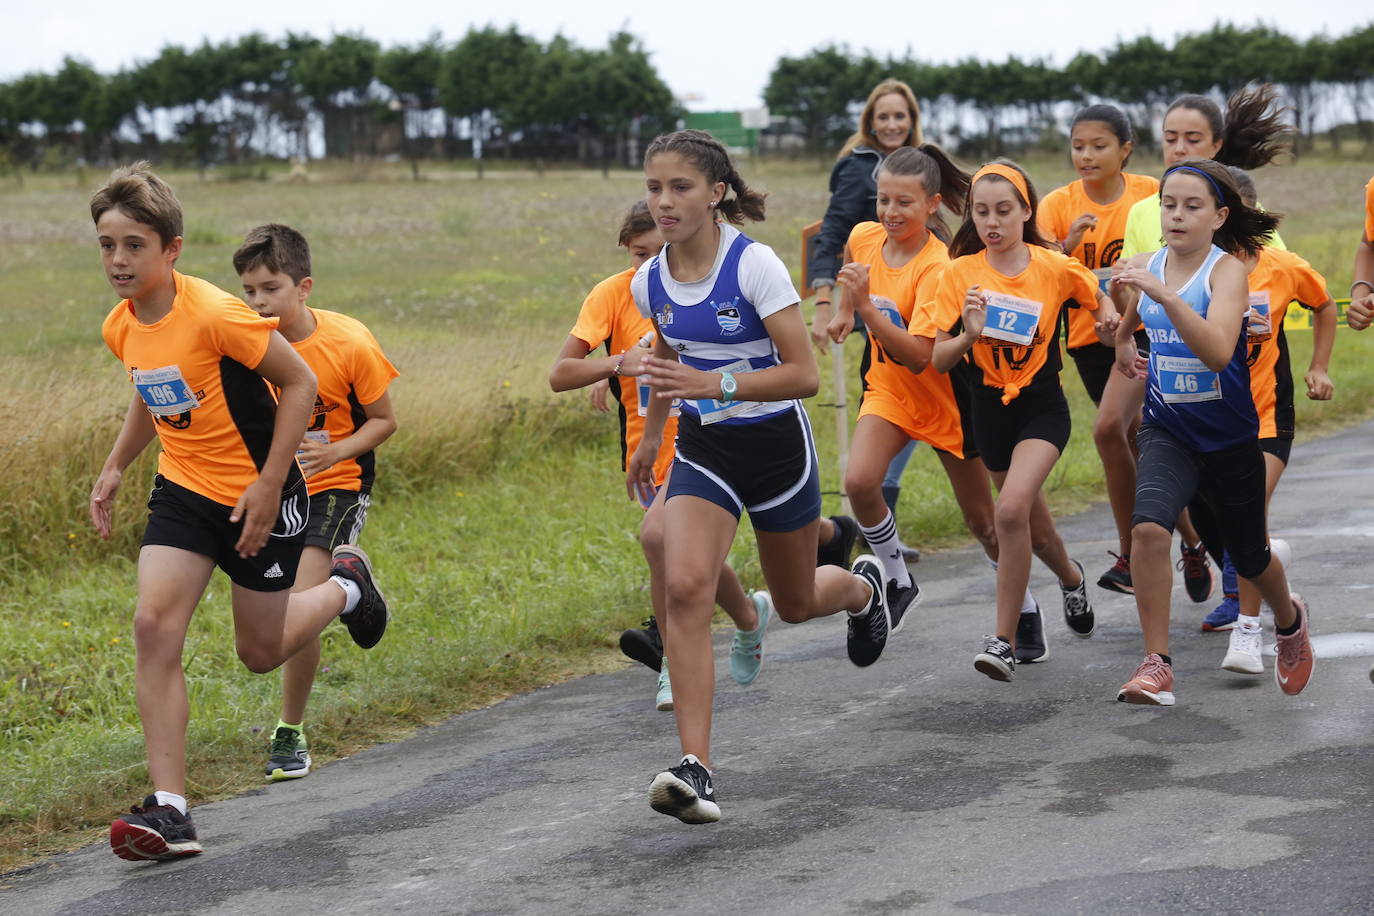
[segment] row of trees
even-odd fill
[[[513,28],[486,27],[448,45],[436,35],[418,45],[384,48],[364,36],[346,34],[323,40],[293,33],[275,41],[256,32],[222,44],[164,47],[157,57],[108,76],[70,57],[56,73],[33,73],[0,85],[0,166],[106,162],[141,155],[206,164],[272,156],[370,157],[398,154],[408,158],[501,155],[602,162],[635,158],[638,142],[675,123],[682,112],[637,39],[623,32],[612,35],[604,48],[586,49],[560,36],[544,44]],[[774,135],[793,134],[813,150],[827,150],[852,129],[857,108],[878,79],[896,75],[917,89],[929,133],[984,154],[1055,132],[1065,106],[1093,100],[1115,100],[1145,129],[1163,104],[1180,92],[1228,93],[1252,80],[1282,84],[1305,134],[1350,119],[1366,143],[1374,143],[1374,23],[1339,37],[1294,38],[1272,28],[1220,25],[1166,45],[1148,36],[1077,54],[1062,67],[1043,60],[922,62],[909,57],[881,59],[833,45],[777,61],[763,96],[775,116]]]
[[[56,73],[32,73],[0,86],[0,145],[11,162],[36,166],[46,161],[109,161],[137,155],[189,159],[202,166],[267,155],[311,157],[313,138],[322,138],[325,157],[358,157],[400,153],[410,159],[481,152],[496,142],[510,156],[519,137],[520,151],[529,156],[605,160],[630,141],[637,129],[656,130],[674,123],[679,113],[674,98],[634,36],[618,32],[600,49],[583,48],[560,36],[545,44],[512,29],[487,28],[473,30],[449,46],[436,35],[417,45],[385,48],[365,37],[343,33],[326,41],[293,33],[275,41],[255,32],[226,43],[164,47],[156,58],[111,75],[101,75],[84,62],[69,57]]]
[[[908,81],[921,99],[924,123],[935,131],[984,153],[996,153],[1009,139],[1026,138],[1056,126],[1055,113],[1064,106],[1100,100],[1118,103],[1140,128],[1147,128],[1160,107],[1177,95],[1189,92],[1227,95],[1253,81],[1281,84],[1299,127],[1309,140],[1318,128],[1353,119],[1364,142],[1374,142],[1374,23],[1333,39],[1322,34],[1303,41],[1266,26],[1244,27],[1220,23],[1207,31],[1180,37],[1170,47],[1147,35],[1118,43],[1105,51],[1082,51],[1060,68],[1044,60],[1025,60],[1013,56],[999,63],[969,59],[947,64],[922,63],[909,57],[880,59],[870,55],[854,55],[844,47],[825,46],[800,57],[780,59],[763,94],[773,113],[793,118],[811,146],[828,149],[854,129],[853,107],[885,75]],[[1150,130],[1142,129],[1138,133],[1149,143]]]

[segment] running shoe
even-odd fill
[[[1020,664],[1037,663],[1047,661],[1049,657],[1045,636],[1042,616],[1037,605],[1035,612],[1020,614],[1016,630],[1015,661]]]
[[[1238,596],[1232,595],[1226,595],[1220,604],[1211,611],[1204,619],[1201,625],[1202,632],[1224,631],[1233,629],[1236,625],[1239,614],[1239,605]]]
[[[665,656],[658,678],[655,703],[656,711],[670,711],[674,710],[674,704],[667,663]]]
[[[1298,630],[1290,635],[1277,634],[1277,657],[1275,669],[1275,678],[1281,690],[1287,695],[1298,695],[1310,682],[1315,664],[1316,656],[1309,638],[1309,609],[1302,597],[1295,593],[1291,595],[1294,611],[1299,615],[1300,623]]]
[[[1237,625],[1230,632],[1228,650],[1221,665],[1222,669],[1243,674],[1263,674],[1264,670],[1262,658],[1262,629],[1258,627],[1250,629]]]
[[[919,606],[922,600],[922,595],[920,587],[913,578],[911,585],[904,589],[897,586],[895,580],[888,580],[886,587],[886,602],[888,609],[890,624],[890,635],[894,635],[899,632],[904,624],[907,613]]]
[[[662,639],[655,616],[651,616],[643,623],[642,628],[630,628],[623,631],[620,636],[619,645],[623,654],[656,672],[660,671],[663,655]]]
[[[131,861],[164,860],[200,854],[204,850],[197,840],[196,831],[189,814],[182,814],[175,806],[158,804],[156,795],[148,795],[141,806],[132,806],[129,813],[116,818],[111,825],[109,837],[111,848],[116,856]]]
[[[917,548],[911,547],[899,541],[898,545],[904,563],[909,564],[919,562],[922,557],[921,551]]]
[[[858,614],[848,614],[847,649],[848,656],[853,664],[862,667],[873,664],[880,656],[888,639],[891,623],[885,598],[884,574],[880,561],[872,555],[863,555],[855,561],[852,572],[866,581],[870,585],[872,592],[869,603],[865,611]]]
[[[1013,679],[1016,660],[1011,644],[998,636],[984,636],[983,649],[975,656],[974,665],[976,670],[997,681],[1009,682]]]
[[[1213,589],[1213,574],[1205,547],[1201,544],[1192,548],[1181,542],[1181,557],[1176,567],[1182,571],[1186,590],[1191,600],[1195,603],[1205,602],[1211,596]]]
[[[713,823],[720,820],[720,811],[716,802],[711,772],[704,767],[695,756],[691,754],[684,756],[680,764],[657,774],[650,783],[649,802],[654,811],[675,817],[687,824]]]
[[[269,761],[266,767],[266,778],[272,781],[278,781],[302,778],[309,774],[312,761],[308,751],[308,744],[303,732],[284,726],[276,728],[271,744]]]
[[[1092,636],[1095,630],[1095,617],[1087,589],[1087,581],[1080,562],[1072,561],[1080,573],[1081,583],[1072,587],[1061,587],[1065,623],[1075,635],[1085,639]]]
[[[741,685],[751,684],[759,674],[764,656],[764,634],[774,608],[768,591],[756,591],[750,596],[757,610],[759,621],[756,629],[752,631],[743,631],[736,629],[729,658],[729,667],[732,678]]]
[[[1098,586],[1106,590],[1129,595],[1134,593],[1129,557],[1108,551],[1109,555],[1115,557],[1115,564],[1101,575],[1097,582]]]
[[[1155,653],[1147,654],[1132,676],[1118,691],[1117,700],[1128,704],[1170,706],[1176,704],[1173,692],[1173,675],[1171,665],[1165,662],[1161,656]]]
[[[383,636],[389,621],[389,613],[386,601],[375,583],[370,560],[361,548],[350,544],[342,544],[334,548],[332,554],[333,562],[329,573],[355,581],[363,594],[352,611],[340,614],[339,618],[347,627],[355,643],[365,649],[375,646]]]
[[[859,536],[859,525],[854,518],[844,515],[829,516],[836,529],[835,535],[830,543],[818,546],[817,559],[817,566],[832,565],[848,568],[851,554],[855,543]]]

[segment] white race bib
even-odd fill
[[[198,407],[199,402],[175,365],[151,370],[132,370],[131,377],[137,392],[152,413],[157,416],[175,416]]]
[[[703,426],[712,424],[739,415],[752,407],[756,402],[735,400],[729,402],[711,399],[700,399],[693,402],[696,406]],[[713,372],[730,372],[735,375],[750,372],[752,367],[746,358],[730,364],[717,367]]]
[[[1161,397],[1167,403],[1192,403],[1222,399],[1219,374],[1210,370],[1199,358],[1173,357],[1152,354]]]
[[[870,295],[871,304],[892,323],[898,328],[905,330],[906,324],[895,302],[886,296]]]
[[[637,381],[638,401],[638,416],[646,418],[651,394],[651,388],[649,384],[642,381]],[[676,417],[680,415],[680,409],[681,399],[674,398],[671,403],[669,417]]]
[[[1268,291],[1260,291],[1249,293],[1249,309],[1247,313],[1247,334],[1249,338],[1268,339],[1272,334],[1271,304]]]
[[[982,335],[1023,346],[1030,346],[1036,333],[1043,308],[1043,303],[996,292],[986,292],[986,320]]]

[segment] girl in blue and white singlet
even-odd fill
[[[764,218],[764,195],[745,186],[721,143],[702,131],[686,130],[658,137],[645,152],[647,201],[667,245],[639,269],[630,286],[639,309],[656,324],[654,355],[645,359],[641,376],[653,389],[643,437],[626,470],[630,492],[649,485],[670,402],[681,398],[676,454],[668,484],[657,498],[664,500],[664,549],[667,585],[665,645],[673,681],[674,709],[683,755],[681,762],[655,775],[648,794],[652,808],[692,824],[720,819],[709,766],[714,674],[711,635],[715,574],[727,556],[745,509],[756,532],[761,569],[781,618],[793,623],[846,610],[850,613],[849,654],[856,664],[871,664],[883,649],[889,624],[879,563],[872,556],[858,559],[853,573],[834,566],[815,568],[820,510],[819,481],[809,422],[799,399],[814,395],[818,387],[818,372],[791,278],[776,254],[726,223]]]
[[[1148,379],[1139,440],[1140,461],[1132,523],[1132,571],[1146,654],[1133,675],[1117,692],[1120,702],[1173,706],[1173,673],[1168,641],[1171,580],[1170,548],[1174,521],[1186,506],[1210,554],[1219,560],[1223,550],[1229,551],[1239,575],[1252,582],[1275,613],[1278,648],[1276,678],[1283,692],[1296,695],[1308,683],[1314,661],[1307,631],[1307,612],[1300,596],[1290,594],[1282,564],[1272,561],[1266,526],[1264,461],[1258,442],[1259,423],[1251,394],[1244,320],[1249,304],[1245,265],[1227,252],[1256,253],[1278,223],[1278,217],[1245,205],[1226,167],[1209,160],[1189,159],[1168,170],[1161,187],[1161,219],[1165,248],[1115,265],[1111,289],[1125,313],[1117,333],[1117,366],[1125,374]],[[1142,320],[1151,343],[1148,359],[1139,354],[1129,331]]]

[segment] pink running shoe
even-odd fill
[[[1275,677],[1279,687],[1287,695],[1298,695],[1310,682],[1315,664],[1315,653],[1309,639],[1309,610],[1302,597],[1294,592],[1291,597],[1294,610],[1300,617],[1300,625],[1296,632],[1287,636],[1277,634],[1277,661],[1275,667]]]
[[[1147,654],[1132,676],[1118,691],[1117,701],[1126,703],[1144,705],[1171,706],[1175,704],[1172,668],[1159,654]]]

